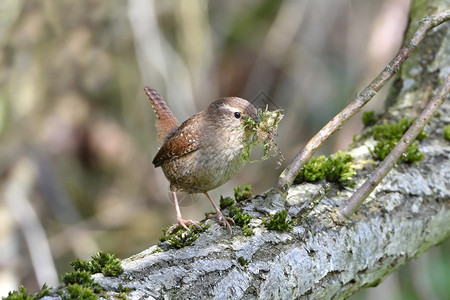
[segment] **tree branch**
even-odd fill
[[[433,98],[431,99],[426,107],[421,114],[405,133],[400,140],[388,155],[371,175],[364,183],[361,187],[357,189],[353,195],[336,211],[336,217],[342,222],[350,218],[374,189],[394,166],[408,147],[413,142],[442,104],[450,90],[450,74],[445,82]]]
[[[253,237],[236,236],[230,239],[225,229],[210,221],[212,225],[193,245],[177,250],[170,250],[157,253],[158,246],[154,246],[124,261],[125,274],[118,278],[106,278],[97,274],[96,281],[106,288],[111,297],[120,284],[134,289],[127,296],[132,299],[144,298],[193,299],[343,299],[361,288],[376,285],[386,276],[408,261],[450,236],[450,190],[445,187],[450,181],[450,152],[447,144],[435,147],[441,141],[437,138],[428,140],[423,149],[427,158],[420,166],[403,164],[394,169],[379,186],[354,221],[346,226],[336,226],[328,214],[351,193],[333,188],[302,224],[295,226],[292,232],[281,232],[269,231],[259,224]],[[308,201],[323,187],[306,183],[291,188],[287,198],[289,215],[297,215],[304,203]],[[254,213],[265,201],[261,198],[255,198],[246,203],[244,210],[259,218],[265,214]],[[241,257],[250,263],[243,266],[237,261]],[[353,156],[361,151],[362,145],[354,150]],[[445,112],[450,112],[450,105],[446,104]]]

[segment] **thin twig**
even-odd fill
[[[357,209],[361,206],[363,202],[393,167],[400,158],[406,149],[423,129],[435,113],[437,109],[441,106],[450,90],[450,74],[444,84],[430,101],[420,115],[407,131],[389,154],[371,175],[363,184],[336,212],[336,216],[342,221],[350,218]]]
[[[292,162],[283,172],[280,176],[275,188],[275,193],[280,193],[284,194],[292,184],[299,171],[321,145],[348,120],[354,115],[367,103],[373,98],[377,93],[399,69],[402,64],[416,48],[419,43],[424,37],[427,32],[431,29],[450,19],[450,10],[447,10],[433,15],[422,20],[417,30],[411,38],[404,45],[395,57],[373,81],[359,94],[355,97],[353,101],[320,130],[300,151],[296,156]]]

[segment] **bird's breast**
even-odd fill
[[[205,192],[216,188],[222,185],[228,181],[245,166],[248,161],[249,146],[243,135],[235,134],[224,134],[218,135],[212,140],[202,143],[202,147],[193,152],[186,155],[164,163],[162,166],[163,170],[171,185],[188,193],[196,193]]]

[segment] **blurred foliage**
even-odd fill
[[[221,96],[238,96],[256,101],[261,92],[268,96],[258,108],[265,108],[265,100],[284,110],[285,117],[280,125],[277,143],[288,162],[307,140],[352,98],[358,89],[383,67],[397,49],[407,22],[408,2],[403,0],[387,1],[248,1],[240,3],[221,1],[206,2],[197,0],[176,2],[142,0],[130,1],[68,1],[2,0],[0,4],[0,175],[1,190],[7,190],[16,178],[12,176],[16,165],[25,160],[28,166],[26,176],[17,177],[29,183],[30,188],[24,191],[29,209],[22,209],[18,202],[0,201],[0,242],[1,248],[0,263],[0,296],[22,284],[32,291],[37,291],[43,282],[54,283],[59,278],[38,267],[39,259],[30,257],[28,246],[38,258],[51,251],[58,274],[64,274],[75,257],[88,258],[99,249],[127,257],[157,242],[161,228],[175,221],[175,213],[168,196],[168,185],[161,171],[153,168],[151,161],[158,148],[153,122],[154,115],[143,91],[143,85],[153,86],[164,97],[180,121],[206,107],[209,102]],[[274,159],[250,165],[230,183],[212,193],[218,199],[219,194],[233,196],[232,188],[245,182],[252,184],[255,194],[271,187],[282,169],[276,170]],[[427,266],[421,269],[422,274],[441,275],[428,287],[440,295],[449,295],[448,286],[441,285],[442,278],[450,278],[449,269],[443,268],[444,250]],[[359,122],[344,127],[321,151],[328,152],[344,148],[362,126]],[[193,204],[182,203],[183,216],[199,220],[209,204],[203,200]],[[43,228],[47,239],[28,241],[26,233]],[[383,26],[386,15],[397,21]],[[382,106],[376,101],[370,109]],[[400,272],[402,279],[412,275]]]
[[[365,127],[371,126],[375,124],[380,119],[374,114],[376,113],[372,110],[368,111],[364,111],[362,117],[362,121]]]

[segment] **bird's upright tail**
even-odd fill
[[[143,88],[150,100],[157,117],[155,124],[157,130],[158,136],[158,142],[163,144],[166,139],[168,139],[179,126],[179,124],[168,106],[164,100],[155,89],[148,87]]]

